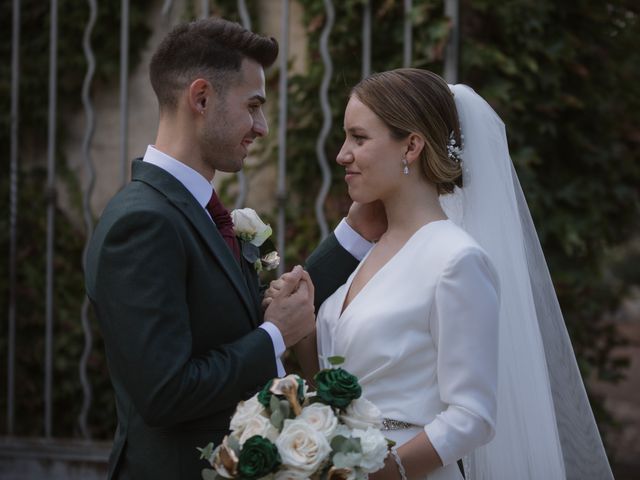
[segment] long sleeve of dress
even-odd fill
[[[497,276],[486,256],[481,250],[469,247],[452,259],[438,281],[430,319],[433,338],[437,351],[437,374],[441,400],[448,406],[430,423],[425,426],[426,433],[445,466],[456,461],[477,447],[489,441],[495,432],[497,386],[499,297]]]

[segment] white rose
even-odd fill
[[[328,439],[332,438],[332,436],[338,424],[338,420],[330,406],[318,403],[313,403],[303,408],[301,415],[298,418],[305,420],[309,424],[324,435]]]
[[[246,424],[239,438],[240,445],[242,445],[250,438],[256,435],[263,437],[274,443],[277,438],[279,432],[267,418],[261,415],[259,415],[251,418]]]
[[[348,426],[353,429],[358,429],[365,430],[370,427],[379,428],[382,426],[382,416],[381,412],[376,405],[369,401],[363,397],[353,400],[340,417],[341,420]]]
[[[354,429],[352,433],[352,437],[360,439],[362,450],[362,459],[359,467],[368,473],[376,471],[382,468],[388,451],[387,442],[381,431],[375,428],[368,428],[365,430]]]
[[[236,209],[231,212],[231,216],[234,226],[234,233],[239,237],[258,247],[262,245],[267,238],[272,234],[272,230],[270,226],[264,223],[253,209],[249,208]]]
[[[284,421],[284,426],[278,438],[275,442],[282,460],[283,464],[305,472],[309,475],[317,470],[320,465],[327,457],[331,453],[331,448],[325,436],[305,421],[298,419],[292,420],[288,419]]]
[[[251,399],[239,403],[233,416],[230,423],[230,429],[240,435],[249,421],[254,417],[266,415],[266,408],[258,401],[257,394],[250,398]]]

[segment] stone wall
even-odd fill
[[[5,480],[34,480],[38,479],[57,480],[102,480],[106,478],[108,457],[110,449],[110,444],[106,442],[89,442],[57,439],[53,440],[38,439],[0,438],[0,479]]]

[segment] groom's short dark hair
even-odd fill
[[[163,40],[152,57],[150,65],[150,80],[159,102],[160,110],[174,110],[177,105],[178,94],[194,80],[199,77],[208,79],[217,91],[223,92],[232,80],[232,74],[239,72],[243,59],[248,58],[258,62],[265,68],[273,64],[278,54],[278,42],[272,37],[265,37],[252,32],[238,24],[219,18],[210,18],[177,25]]]

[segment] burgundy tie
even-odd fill
[[[208,203],[205,207],[210,214],[216,225],[220,233],[228,245],[237,260],[240,261],[240,249],[239,244],[234,232],[232,219],[227,209],[223,206],[214,190]]]

